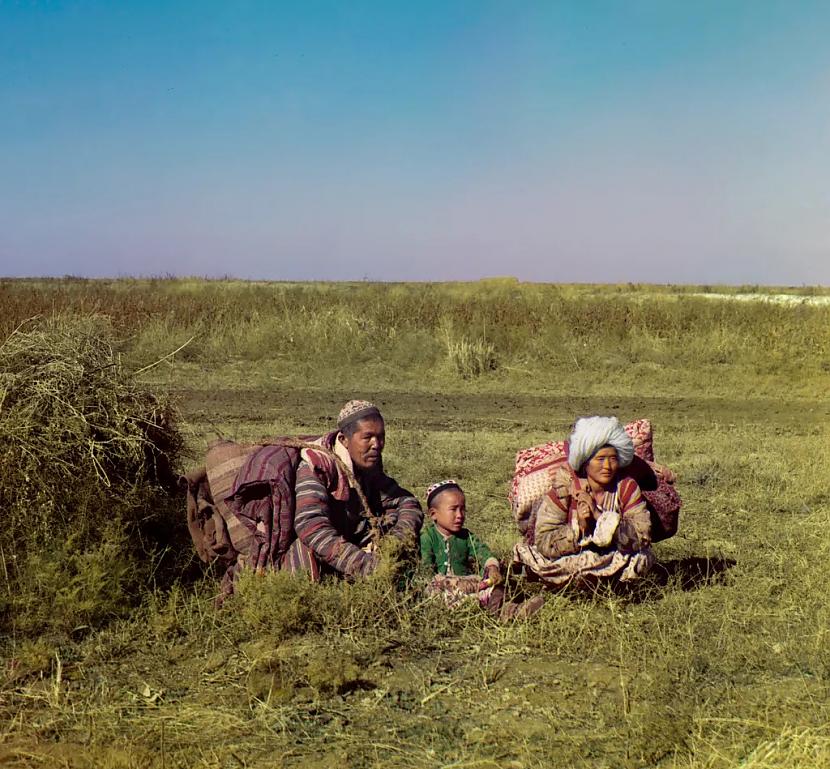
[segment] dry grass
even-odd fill
[[[564,378],[585,378],[584,387],[597,388],[586,372],[603,371],[615,377],[618,391],[658,396],[668,391],[691,395],[731,392],[750,385],[756,394],[773,395],[781,388],[805,398],[825,379],[830,362],[830,306],[714,300],[694,295],[694,287],[626,286],[560,286],[495,280],[472,284],[304,284],[182,280],[106,281],[5,281],[0,281],[0,294],[7,333],[24,318],[63,312],[108,315],[135,370],[195,339],[175,356],[175,364],[190,363],[193,376],[211,376],[219,387],[235,365],[247,384],[278,380],[295,389],[312,380],[322,386],[341,384],[382,389],[391,380],[412,391],[432,379],[478,379],[478,388],[565,391]],[[169,381],[170,365],[152,370],[152,381]],[[792,361],[800,361],[795,383]],[[733,289],[726,296],[746,296]]]
[[[123,610],[127,593],[137,588],[137,574],[146,572],[153,547],[149,524],[162,525],[171,506],[165,502],[175,484],[174,467],[182,448],[182,440],[172,421],[173,413],[168,401],[138,386],[124,370],[113,344],[109,322],[100,317],[37,319],[18,328],[0,346],[0,462],[3,468],[0,497],[5,522],[0,532],[0,558],[3,566],[0,599],[5,625],[29,632],[48,627],[71,627],[93,623]]]
[[[446,347],[447,358],[452,374],[466,380],[472,379],[496,370],[498,366],[494,346],[483,338],[472,340],[464,336],[456,337],[450,325],[444,328],[444,340]]]

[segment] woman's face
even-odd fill
[[[610,446],[604,446],[595,452],[585,465],[585,470],[587,478],[595,484],[601,487],[606,487],[612,484],[619,468],[619,462],[616,449]]]

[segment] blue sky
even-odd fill
[[[830,3],[750,0],[627,2],[488,2],[477,0],[398,2],[0,2],[0,275],[227,275],[266,279],[456,280],[507,274],[535,281],[830,284]]]

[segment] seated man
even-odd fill
[[[297,537],[282,558],[281,568],[293,572],[307,572],[315,582],[326,572],[348,577],[364,576],[372,572],[379,562],[374,550],[379,540],[388,535],[399,538],[414,556],[424,515],[417,499],[383,472],[382,455],[385,443],[385,424],[379,409],[368,401],[352,400],[344,406],[338,417],[338,430],[318,438],[322,451],[306,448],[302,450],[295,481],[296,501],[294,526]]]

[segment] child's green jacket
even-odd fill
[[[432,523],[423,528],[420,539],[421,553],[421,568],[425,571],[435,574],[462,576],[473,574],[483,574],[484,568],[491,562],[495,564],[497,560],[486,545],[477,539],[468,529],[464,528],[457,534],[445,538]]]

